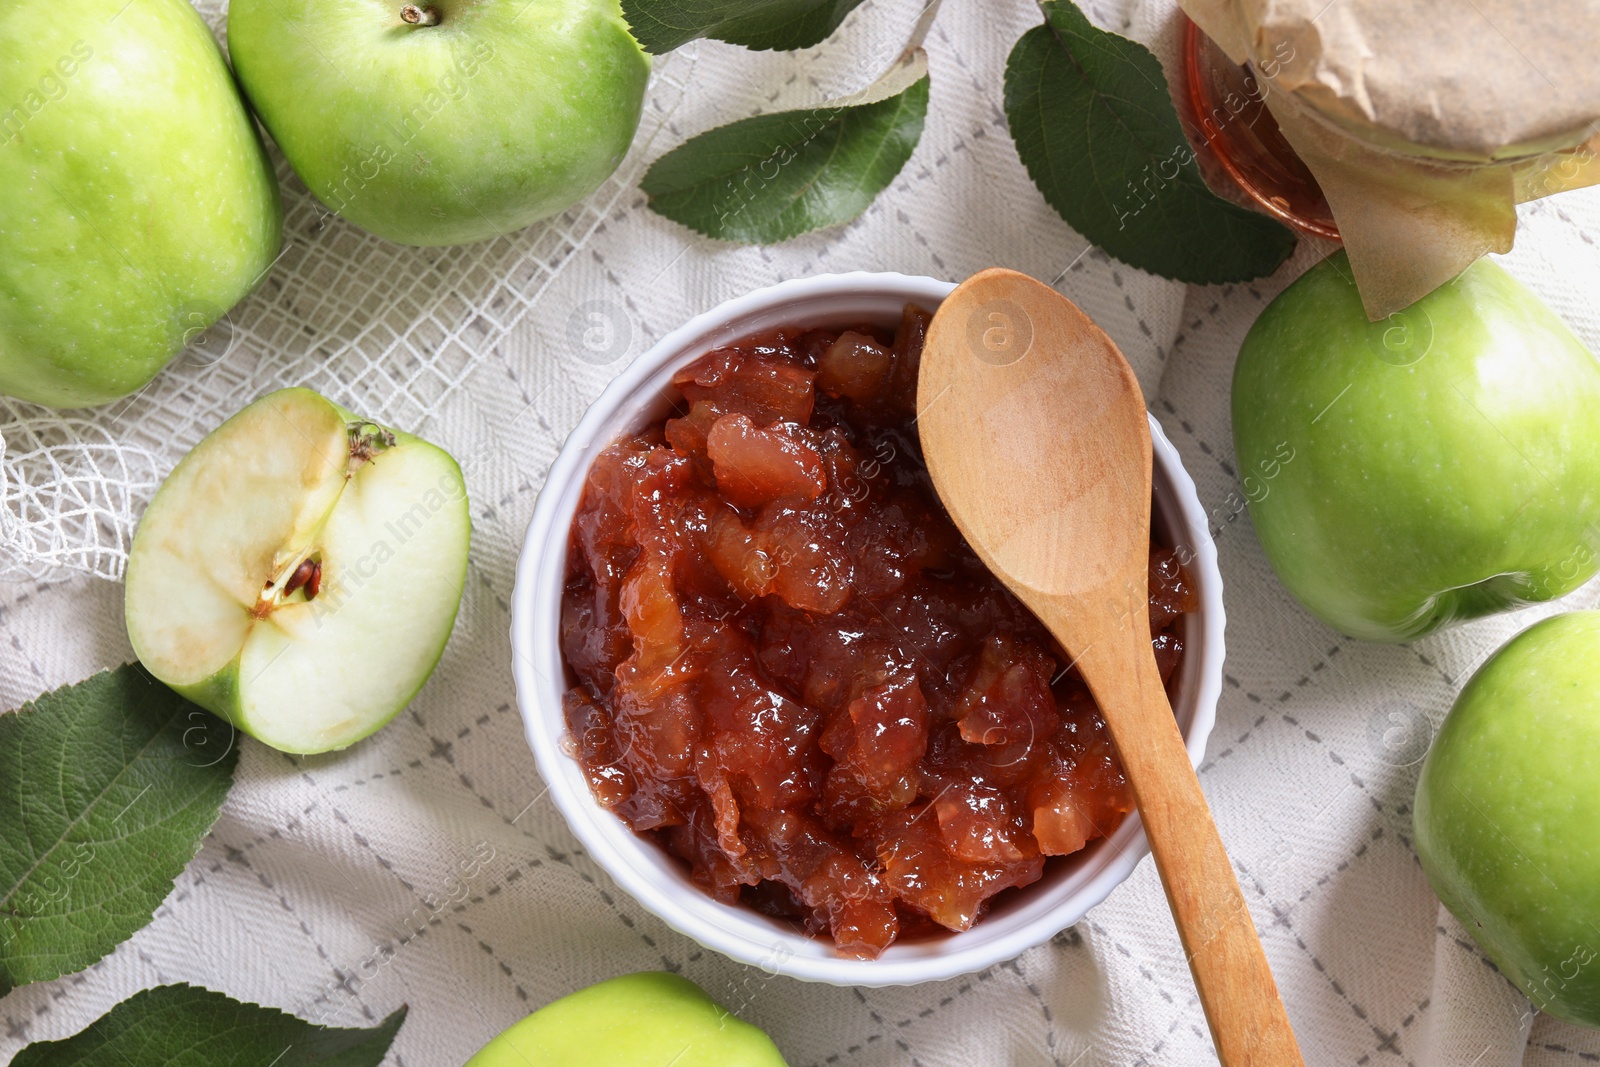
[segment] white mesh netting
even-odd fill
[[[0,579],[63,577],[77,572],[119,581],[137,517],[167,471],[203,435],[249,401],[271,389],[296,383],[319,390],[358,410],[381,411],[395,424],[419,431],[464,379],[475,355],[491,347],[516,325],[637,180],[653,154],[650,147],[679,103],[696,56],[692,45],[656,60],[641,126],[629,156],[602,188],[567,212],[513,235],[470,246],[424,250],[391,244],[327,215],[270,144],[282,186],[285,210],[283,253],[259,289],[187,348],[147,388],[130,398],[90,411],[60,412],[0,396]],[[221,40],[227,0],[197,0],[196,5]]]

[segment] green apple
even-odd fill
[[[455,245],[506,234],[562,211],[597,188],[619,165],[637,129],[650,60],[629,33],[617,0],[286,0],[232,0],[227,38],[235,68],[251,104],[303,181],[328,209],[376,235],[410,245]]]
[[[1434,890],[1497,966],[1544,1012],[1570,1021],[1600,1028],[1600,685],[1600,611],[1553,616],[1523,631],[1486,662],[1461,691],[1425,761],[1417,787],[1414,819],[1418,856]]]
[[[61,408],[103,404],[141,388],[180,350],[251,290],[271,266],[280,246],[282,218],[276,179],[220,51],[203,21],[186,0],[10,0],[0,5],[0,261],[0,393]]]
[[[604,981],[552,1002],[501,1033],[469,1060],[465,1067],[590,1067],[599,1063],[611,1067],[756,1067],[784,1067],[785,1061],[766,1033],[730,1014],[690,980],[665,972],[641,972]]]
[[[406,705],[432,673],[452,630],[465,579],[470,531],[468,501],[460,469],[450,455],[433,445],[354,414],[308,389],[276,391],[247,406],[200,442],[174,469],[147,508],[132,542],[126,576],[126,619],[131,645],[146,668],[167,685],[265,743],[287,752],[312,753],[342,748],[382,727]]]
[[[1368,323],[1342,250],[1314,267],[1276,298],[1252,326],[1240,351],[1232,386],[1233,436],[1244,492],[1259,540],[1282,583],[1308,608],[1334,628],[1357,638],[1406,641],[1453,622],[1563,595],[1595,575],[1600,555],[1600,364],[1538,296],[1486,259],[1389,320]]]

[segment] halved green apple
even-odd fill
[[[246,407],[201,441],[173,470],[147,509],[133,540],[126,576],[126,621],[132,646],[147,669],[168,686],[267,744],[286,752],[313,753],[343,748],[387,724],[421,688],[441,657],[456,618],[465,577],[470,533],[469,505],[460,468],[450,454],[425,441],[363,418],[305,388],[272,392]]]

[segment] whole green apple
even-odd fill
[[[270,267],[280,247],[282,216],[275,176],[217,45],[196,11],[184,0],[12,0],[0,5],[0,264],[0,393],[61,408],[103,404],[141,388],[188,343],[250,291]]]
[[[1240,476],[1258,538],[1281,581],[1307,608],[1333,627],[1357,638],[1406,641],[1453,622],[1563,595],[1595,575],[1600,558],[1600,364],[1538,296],[1486,259],[1389,320],[1368,323],[1342,250],[1315,266],[1274,300],[1251,328],[1240,351],[1232,386],[1233,434]]]
[[[1600,611],[1553,616],[1523,631],[1486,662],[1461,691],[1425,761],[1417,787],[1414,819],[1418,856],[1435,892],[1500,969],[1544,1012],[1570,1021],[1600,1028],[1600,748]]]
[[[596,189],[620,163],[637,129],[650,62],[627,29],[617,0],[287,0],[234,0],[229,9],[228,43],[237,74],[253,107],[303,181],[328,209],[376,235],[410,245],[448,245],[478,241],[514,231],[559,212]]]
[[[785,1061],[766,1033],[728,1013],[695,984],[680,976],[664,972],[641,972],[604,981],[552,1002],[505,1030],[474,1055],[464,1067],[590,1067],[599,1063],[611,1067],[768,1067],[785,1067]]]
[[[297,754],[341,749],[378,729],[402,710],[433,672],[451,633],[465,581],[470,533],[468,502],[460,468],[446,452],[427,442],[361,417],[305,388],[274,391],[246,407],[201,441],[170,473],[141,519],[131,547],[126,576],[126,620],[130,641],[145,669],[175,690],[272,747]]]

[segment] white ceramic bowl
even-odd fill
[[[950,978],[1008,960],[1073,924],[1128,876],[1149,849],[1137,816],[1128,817],[1111,837],[1093,843],[1068,860],[1053,862],[1040,882],[1007,895],[969,932],[895,944],[872,962],[839,958],[830,941],[808,938],[790,926],[743,908],[719,903],[691,883],[681,862],[631,830],[594,800],[580,766],[566,751],[562,696],[571,683],[559,649],[561,598],[568,562],[569,531],[589,467],[600,451],[622,435],[638,431],[667,412],[673,372],[712,349],[758,332],[786,325],[809,327],[871,322],[894,327],[906,302],[934,309],[955,286],[946,281],[888,273],[853,273],[792,280],[727,301],[666,336],[613,381],[578,423],[550,470],[529,528],[517,572],[511,636],[517,695],[529,742],[551,796],[590,855],[633,897],[676,930],[737,960],[804,980],[863,986],[901,985]],[[1154,519],[1158,541],[1188,548],[1187,569],[1199,588],[1200,609],[1185,619],[1186,653],[1173,705],[1192,760],[1198,765],[1213,723],[1221,685],[1224,617],[1220,576],[1204,510],[1177,453],[1152,417],[1154,448]]]

